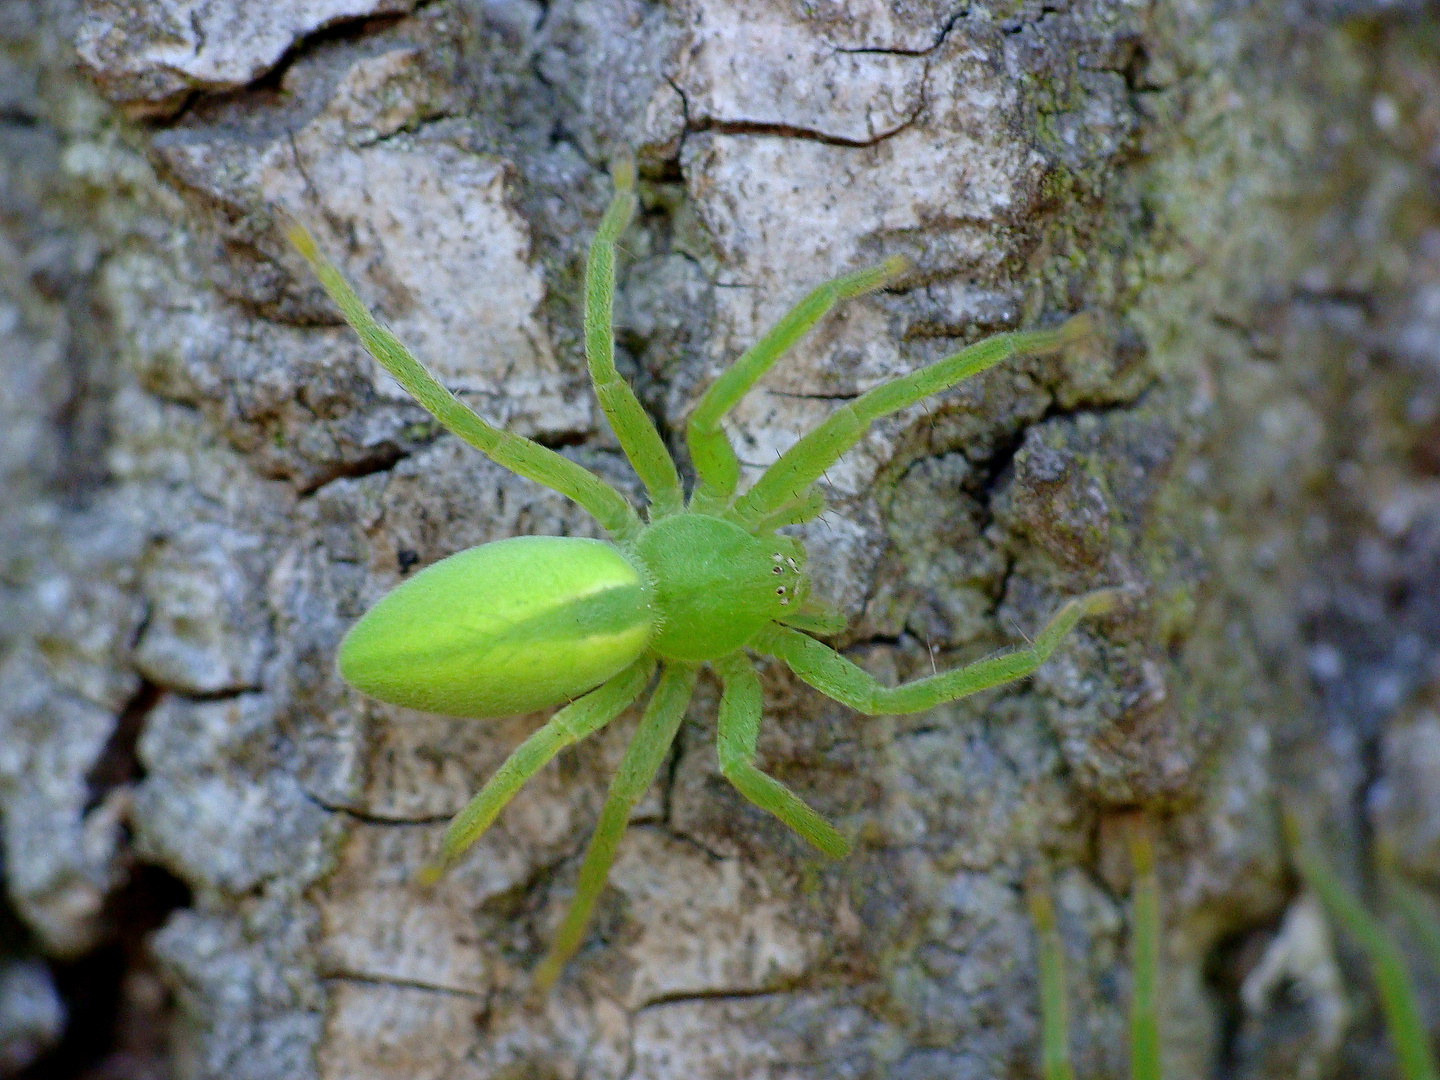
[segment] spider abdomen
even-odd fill
[[[802,569],[803,551],[795,541],[783,536],[757,537],[727,520],[696,513],[682,513],[662,520],[646,529],[636,541],[635,554],[650,573],[660,623],[651,646],[664,658],[692,661],[717,659],[749,644],[764,626],[800,605],[808,592],[808,581]]]
[[[657,619],[649,584],[615,546],[598,540],[535,536],[507,539],[471,548],[433,564],[386,595],[349,631],[341,645],[337,664],[343,677],[360,691],[393,704],[457,716],[490,717],[517,714],[554,705],[588,691],[634,663],[652,640]]]

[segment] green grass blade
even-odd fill
[[[1303,840],[1297,818],[1287,810],[1282,818],[1292,858],[1304,881],[1316,894],[1333,919],[1355,939],[1368,958],[1379,995],[1387,1027],[1403,1080],[1440,1080],[1433,1051],[1420,1016],[1414,987],[1400,950],[1383,926],[1345,885],[1314,847]]]
[[[1063,948],[1058,929],[1049,881],[1038,875],[1027,886],[1026,895],[1037,936],[1042,1030],[1042,1071],[1044,1080],[1074,1080],[1075,1076],[1068,1054],[1069,1020]]]
[[[1129,824],[1126,832],[1133,867],[1131,944],[1132,964],[1132,990],[1130,1036],[1131,1065],[1130,1072],[1132,1080],[1161,1080],[1158,978],[1161,932],[1159,908],[1159,890],[1150,825],[1145,816],[1137,815]]]
[[[1387,869],[1383,875],[1390,896],[1409,926],[1434,971],[1440,975],[1440,922],[1436,918],[1432,905],[1417,888],[1405,881],[1393,870]]]

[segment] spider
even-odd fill
[[[548,990],[579,946],[631,813],[669,751],[702,666],[708,663],[723,684],[717,724],[720,771],[745,798],[782,821],[827,857],[845,857],[849,841],[788,787],[760,770],[754,762],[763,699],[748,652],[773,656],[810,686],[865,715],[911,713],[1020,678],[1034,671],[1081,618],[1109,606],[1107,589],[1063,604],[1030,645],[890,688],[816,638],[844,630],[845,618],[811,598],[803,547],[778,529],[814,520],[827,505],[815,483],[877,418],[901,410],[1009,357],[1058,351],[1089,332],[1084,315],[1051,330],[999,334],[856,397],[788,449],[746,490],[741,491],[739,462],[720,421],[788,349],[837,303],[892,284],[908,267],[899,257],[815,288],[710,386],[689,415],[685,434],[696,480],[687,502],[678,470],[652,420],[615,367],[612,325],[616,242],[636,213],[635,168],[627,159],[611,169],[616,190],[589,249],[584,286],[584,349],[599,404],[649,497],[644,517],[600,477],[548,448],[490,425],[450,393],[367,308],[301,225],[287,233],[374,359],[444,426],[500,465],[568,497],[592,515],[612,539],[521,536],[480,545],[436,562],[388,593],[351,628],[338,649],[338,671],[351,686],[384,702],[448,715],[496,718],[565,704],[518,747],[449,826],[436,859],[419,874],[429,885],[486,830],[517,790],[563,748],[602,728],[639,697],[659,668],[658,680],[612,783],[583,859],[573,900],[533,982]]]

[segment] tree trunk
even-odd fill
[[[1168,1078],[1394,1075],[1370,986],[1350,944],[1315,920],[1279,834],[1285,806],[1359,887],[1379,850],[1420,885],[1440,886],[1440,596],[1440,30],[1434,6],[1095,0],[1057,6],[751,0],[10,0],[0,12],[0,465],[4,474],[0,645],[0,790],[9,913],[0,922],[0,1074],[39,1057],[52,1071],[260,1080],[1039,1076],[1038,959],[1024,891],[1053,888],[1068,959],[1073,1058],[1083,1079],[1127,1074],[1128,828],[1139,813],[1155,834],[1163,892],[1162,1038]],[[581,353],[579,289],[585,249],[609,195],[608,162],[638,153],[644,213],[622,242],[618,359],[677,454],[685,412],[722,368],[814,283],[900,253],[914,264],[901,288],[847,305],[793,351],[734,414],[730,433],[751,476],[842,401],[989,333],[1091,311],[1101,333],[1071,355],[1010,362],[879,425],[825,477],[832,511],[802,530],[818,589],[851,619],[836,646],[886,681],[912,677],[1022,641],[1062,599],[1107,584],[1124,590],[1118,610],[1082,626],[1033,679],[911,717],[863,719],[766,664],[761,761],[857,840],[850,859],[830,864],[728,787],[715,762],[716,685],[705,675],[670,762],[631,824],[585,945],[543,1004],[525,1002],[526,980],[564,910],[587,834],[635,719],[631,714],[547,766],[449,876],[430,892],[410,884],[452,815],[542,716],[480,722],[426,716],[362,699],[334,674],[338,638],[365,607],[416,569],[472,544],[520,534],[598,534],[581,510],[465,449],[377,371],[281,235],[284,220],[302,220],[400,336],[481,414],[582,461],[633,495],[637,486],[592,399]]]

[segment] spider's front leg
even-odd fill
[[[714,512],[724,507],[734,495],[739,479],[739,461],[720,424],[721,418],[742,399],[771,366],[838,303],[883,287],[904,272],[908,263],[897,255],[877,266],[828,281],[810,292],[712,384],[693,409],[687,421],[686,438],[699,485],[692,500],[692,509],[702,512]],[[824,503],[810,515],[816,516]]]
[[[585,348],[588,367],[599,404],[626,455],[649,494],[652,521],[681,510],[683,503],[683,490],[676,467],[655,426],[629,384],[619,376],[614,364],[613,313],[616,241],[632,221],[638,202],[635,190],[636,169],[633,160],[623,157],[611,167],[616,191],[592,241],[586,265],[584,295]]]
[[[575,894],[561,926],[533,978],[534,987],[542,992],[552,986],[569,957],[578,949],[634,807],[649,786],[669,750],[692,695],[699,665],[673,662],[666,664],[657,686],[613,780],[579,872]]]
[[[1081,618],[1111,609],[1116,595],[1113,589],[1102,589],[1066,602],[1048,622],[1030,646],[991,656],[966,666],[908,682],[894,688],[886,686],[833,649],[799,631],[775,623],[765,628],[754,647],[781,660],[803,681],[828,696],[868,716],[913,713],[1033,674]]]
[[[1057,330],[1000,333],[901,378],[877,386],[835,412],[786,451],[732,507],[726,516],[750,529],[796,498],[796,494],[804,491],[857,442],[872,422],[916,403],[1006,359],[1022,355],[1055,352],[1091,333],[1090,317],[1082,314],[1071,318]]]
[[[503,467],[566,496],[588,511],[615,539],[630,539],[642,527],[635,511],[621,495],[592,472],[548,448],[488,424],[444,386],[393,333],[375,318],[336,267],[320,252],[311,234],[295,223],[287,229],[287,238],[304,258],[369,353],[411,396],[446,428]]]
[[[749,658],[737,653],[716,661],[713,666],[724,684],[718,719],[718,753],[721,772],[742,795],[756,806],[776,817],[821,852],[833,858],[842,858],[849,853],[850,845],[846,839],[790,789],[755,766],[754,759],[762,710],[762,698],[758,680]]]

